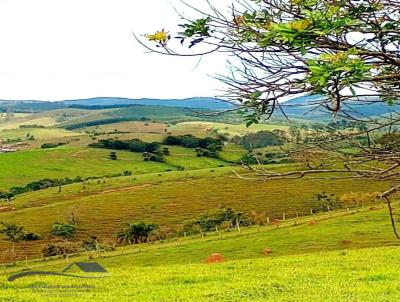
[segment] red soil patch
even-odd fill
[[[278,219],[273,219],[271,222],[272,225],[278,225],[282,222]]]
[[[0,212],[5,212],[14,211],[15,209],[15,207],[13,206],[1,206],[0,208]]]
[[[263,250],[263,254],[266,256],[267,256],[273,252],[272,249],[268,248],[266,248]]]
[[[216,263],[220,263],[224,262],[224,258],[221,254],[217,253],[214,253],[210,255],[205,261],[205,263],[210,264]]]

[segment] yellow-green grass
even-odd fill
[[[241,160],[247,153],[247,150],[246,150],[241,146],[234,144],[229,144],[225,146],[224,146],[222,151],[218,152],[218,154],[219,158],[225,161],[230,162],[237,162]]]
[[[28,150],[12,153],[0,154],[0,188],[3,189],[15,186],[23,186],[30,182],[46,178],[52,179],[81,176],[81,177],[100,176],[121,173],[125,171],[130,171],[136,174],[163,171],[175,168],[165,163],[148,162],[144,162],[142,154],[138,153],[123,151],[117,151],[118,160],[113,161],[108,158],[111,150],[88,148],[73,148],[66,146],[53,149],[42,149]]]
[[[82,131],[86,131],[98,133],[107,133],[103,135],[98,135],[95,137],[99,140],[112,138],[115,139],[124,140],[139,139],[146,142],[162,142],[166,135],[166,131],[165,130],[167,125],[162,123],[154,123],[149,121],[143,122],[130,121],[126,122],[122,122],[110,124],[87,127],[79,130]],[[125,132],[123,133],[117,133],[119,132]]]
[[[384,210],[356,213],[325,220],[318,220],[313,226],[306,223],[295,226],[289,226],[276,229],[264,226],[259,233],[255,229],[245,230],[241,233],[223,234],[222,238],[217,235],[202,239],[182,239],[178,242],[120,249],[109,253],[103,253],[93,260],[105,267],[112,274],[104,279],[78,279],[55,276],[46,277],[40,276],[23,278],[12,283],[5,280],[11,273],[25,268],[37,270],[60,271],[69,263],[76,261],[88,261],[87,256],[47,262],[29,261],[9,270],[4,270],[0,286],[0,296],[11,301],[16,297],[22,301],[241,301],[396,301],[400,293],[398,282],[400,275],[395,263],[400,261],[399,247],[381,247],[398,245],[391,231],[389,220]],[[225,263],[215,264],[205,264],[204,260],[213,252],[221,253],[225,259]],[[269,247],[273,253],[264,257],[262,250]],[[78,286],[87,286],[87,291],[77,290]],[[83,274],[76,269],[70,272],[79,275]]]
[[[350,302],[357,301],[370,302],[396,301],[400,295],[398,283],[400,272],[394,263],[400,260],[398,248],[382,248],[351,251],[345,254],[334,252],[276,258],[235,261],[215,265],[195,264],[137,268],[128,262],[106,268],[112,273],[109,277],[94,279],[79,279],[53,276],[43,277],[30,277],[12,282],[1,281],[0,295],[7,301],[91,301],[139,302],[170,301],[262,301],[299,302],[320,301],[329,302],[346,301]],[[77,271],[71,270],[77,274],[83,274]]]
[[[241,136],[246,134],[255,132],[269,130],[267,131],[278,130],[288,130],[289,126],[278,124],[257,124],[247,127],[243,124],[230,124],[226,123],[206,122],[183,122],[169,128],[171,130],[175,132],[179,130],[183,132],[187,129],[189,133],[194,131],[199,132],[201,130],[206,133],[212,133],[214,130],[221,134],[226,134],[230,136]]]
[[[220,207],[230,207],[236,210],[264,212],[271,218],[281,218],[284,212],[287,218],[296,216],[296,211],[302,216],[310,214],[310,209],[319,206],[315,195],[324,191],[340,195],[347,192],[370,191],[382,191],[388,187],[390,183],[354,180],[305,179],[299,180],[283,180],[268,182],[252,180],[245,181],[235,178],[233,174],[218,175],[216,169],[196,178],[184,171],[180,172],[184,178],[177,179],[178,172],[154,174],[147,181],[134,179],[137,177],[124,177],[125,186],[118,188],[108,188],[106,184],[91,181],[84,186],[80,184],[65,187],[60,195],[55,188],[18,196],[14,202],[17,210],[0,214],[0,221],[7,221],[22,225],[27,229],[41,234],[47,239],[53,222],[68,220],[73,212],[78,222],[77,239],[86,239],[90,234],[106,240],[112,240],[126,223],[144,221],[180,230],[184,224],[204,213]],[[40,254],[40,246],[34,242],[28,242],[19,246],[29,258]],[[0,248],[6,248],[8,243],[0,240]],[[175,179],[169,179],[169,173],[175,173]],[[215,179],[211,174],[216,173]],[[46,220],[41,219],[45,214]]]
[[[33,114],[19,113],[15,113],[13,117],[10,118],[0,117],[0,130],[13,129],[18,129],[22,125],[38,125],[48,127],[53,126],[62,121],[72,120],[79,117],[91,115],[94,111],[69,108],[67,109],[60,109],[54,110],[38,113]],[[95,112],[102,112],[101,110]]]
[[[83,130],[89,131],[102,132],[111,133],[115,131],[119,131],[137,133],[149,133],[164,134],[166,126],[166,124],[161,123],[145,122],[141,122],[130,121],[126,122],[123,122],[103,125],[87,127]]]
[[[114,150],[117,154],[119,160],[111,161],[108,157],[112,150],[79,147],[81,145],[86,146],[90,142],[88,137],[82,135],[61,139],[57,138],[45,140],[48,142],[71,142],[67,145],[50,149],[36,149],[24,150],[13,153],[0,154],[0,168],[3,172],[0,176],[0,189],[24,185],[30,182],[45,178],[52,178],[50,179],[83,176],[81,177],[96,176],[102,176],[130,171],[135,175],[153,172],[163,172],[167,170],[176,170],[182,168],[186,170],[194,169],[213,168],[230,164],[217,158],[197,157],[196,152],[192,149],[172,146],[168,146],[171,155],[164,157],[166,163],[145,162],[141,153]],[[39,147],[44,141],[31,145],[31,147]],[[37,129],[39,130],[62,131],[53,129]],[[231,151],[227,150],[226,155]]]
[[[68,138],[79,135],[77,132],[67,131],[63,129],[58,129],[36,128],[24,128],[22,129],[16,129],[4,130],[0,132],[0,137],[7,139],[14,140],[19,139],[26,140],[28,134],[34,136],[35,140],[42,140],[51,139]]]
[[[230,164],[217,158],[205,157],[197,157],[196,152],[194,149],[185,148],[181,147],[173,146],[167,146],[170,152],[170,156],[165,156],[165,162],[173,166],[177,167],[181,167],[185,169],[196,169],[209,168],[213,168],[221,166],[229,165]],[[228,153],[230,151],[225,151]]]
[[[51,126],[55,124],[54,118],[50,117],[40,117],[33,119],[29,119],[25,117],[20,117],[18,118],[14,118],[7,121],[1,122],[0,123],[0,130],[6,130],[19,129],[20,126],[25,125],[34,125],[47,126]]]
[[[17,118],[30,116],[33,114],[27,113],[13,113],[13,118]],[[10,120],[10,117],[6,114],[8,113],[0,113],[0,120],[1,122],[5,121]]]

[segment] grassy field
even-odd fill
[[[14,202],[17,211],[0,213],[0,220],[11,222],[24,226],[29,230],[42,234],[45,240],[39,244],[35,242],[25,242],[19,246],[23,254],[29,257],[37,257],[40,253],[40,244],[47,241],[52,224],[58,221],[66,221],[74,213],[78,224],[77,240],[87,239],[91,234],[106,240],[113,241],[116,234],[126,223],[144,221],[179,230],[186,223],[204,213],[220,207],[230,207],[236,210],[264,212],[271,218],[281,218],[284,212],[287,218],[295,217],[297,212],[302,216],[310,214],[310,209],[320,206],[315,195],[324,191],[340,195],[346,192],[371,191],[381,191],[390,184],[378,182],[365,183],[357,180],[345,180],[313,179],[273,181],[266,183],[254,180],[245,181],[237,178],[230,171],[230,167],[206,169],[194,171],[175,171],[111,179],[107,179],[105,183],[101,181],[89,181],[85,185],[77,184],[65,186],[59,195],[58,187],[17,196]],[[8,243],[0,239],[0,248],[6,249]],[[42,220],[42,215],[46,215],[46,221]]]
[[[21,129],[16,129],[4,130],[0,132],[0,137],[7,139],[14,140],[20,139],[21,140],[26,140],[28,135],[30,136],[34,136],[35,140],[44,141],[42,140],[62,139],[66,139],[80,135],[77,132],[67,131],[63,129],[59,129],[37,128],[25,128]]]
[[[219,159],[215,158],[205,157],[197,157],[195,149],[190,149],[181,147],[173,146],[167,146],[170,151],[170,156],[165,156],[165,161],[169,164],[176,167],[181,167],[187,170],[194,169],[214,168],[216,167],[228,165],[228,163]],[[229,153],[228,149],[226,152]]]
[[[199,133],[218,133],[230,136],[241,135],[245,135],[245,134],[268,130],[269,131],[276,130],[288,130],[289,126],[284,125],[280,124],[256,124],[251,127],[247,127],[243,124],[232,124],[216,122],[200,122],[183,122],[169,127],[168,131],[179,133],[179,132],[183,133],[187,132],[191,133],[195,133],[195,135],[199,135]]]
[[[219,154],[219,158],[228,162],[237,162],[241,160],[247,153],[247,151],[241,146],[240,146],[233,144],[229,144],[225,146],[224,146],[223,150],[218,153]]]
[[[400,260],[399,243],[394,239],[385,209],[345,214],[333,213],[331,218],[325,214],[314,218],[316,222],[312,225],[302,218],[295,227],[292,220],[278,229],[266,226],[258,232],[255,228],[244,229],[241,233],[212,234],[203,239],[184,239],[174,242],[121,249],[99,255],[91,254],[91,258],[105,267],[112,274],[104,279],[77,279],[62,277],[28,277],[10,283],[4,279],[13,272],[28,269],[52,271],[60,271],[68,264],[66,260],[22,262],[13,268],[3,270],[3,278],[0,282],[0,296],[7,301],[192,301],[335,301],[395,301],[400,293],[397,281],[400,277],[397,267],[393,264]],[[213,264],[205,264],[204,260],[214,251],[224,255],[225,263]],[[75,261],[88,261],[88,255],[69,259],[69,263]],[[272,249],[272,253],[266,256],[261,252],[266,248]],[[86,290],[79,290],[81,286],[86,286]],[[71,272],[77,274],[82,274],[76,270]],[[12,300],[17,295],[19,300]]]
[[[298,257],[289,256],[280,258],[237,261],[216,265],[193,264],[189,265],[175,265],[152,268],[141,267],[137,268],[127,262],[115,267],[108,268],[112,275],[103,279],[88,280],[58,277],[45,277],[25,279],[11,284],[3,280],[0,293],[4,301],[136,301],[144,302],[152,301],[292,301],[304,302],[313,301],[361,301],[365,302],[388,301],[396,301],[400,294],[397,282],[400,277],[399,270],[392,264],[400,260],[400,256],[397,248],[385,248],[354,251],[344,254],[336,252],[320,253]],[[375,259],[367,262],[366,259]]]
[[[0,154],[0,168],[2,172],[0,176],[0,188],[4,189],[14,186],[24,185],[32,181],[47,178],[51,179],[81,176],[81,177],[98,176],[121,173],[128,170],[136,174],[155,172],[159,172],[175,168],[165,163],[144,162],[142,154],[124,151],[118,151],[118,160],[114,161],[107,158],[111,150],[87,148],[71,148],[67,146],[54,149],[37,149],[5,154]]]
[[[136,106],[121,109],[99,110],[64,109],[32,115],[19,115],[9,120],[0,120],[0,137],[25,140],[28,133],[35,137],[28,148],[14,153],[0,154],[0,191],[45,178],[87,177],[95,176],[103,178],[63,186],[60,192],[58,187],[18,195],[12,201],[13,209],[0,210],[0,221],[14,223],[42,236],[39,241],[22,241],[16,245],[18,263],[14,265],[0,265],[0,301],[286,301],[396,301],[400,295],[400,288],[397,283],[400,277],[396,264],[400,259],[400,242],[394,237],[387,211],[383,204],[313,214],[322,207],[316,195],[325,192],[339,197],[348,192],[374,192],[387,190],[392,183],[385,181],[369,181],[354,179],[329,179],[335,174],[324,174],[319,178],[285,179],[269,181],[258,180],[235,164],[248,152],[233,143],[225,145],[218,158],[197,157],[194,149],[168,145],[170,155],[164,157],[165,163],[145,162],[141,153],[117,151],[118,161],[108,159],[111,150],[88,148],[90,142],[107,138],[126,140],[136,138],[149,142],[162,141],[165,136],[190,134],[200,137],[224,135],[231,137],[264,130],[288,130],[288,124],[261,124],[248,128],[242,125],[214,122],[193,122],[197,119],[206,119],[185,108],[157,108],[149,106]],[[78,230],[72,241],[81,242],[93,235],[110,244],[115,244],[117,233],[129,223],[140,222],[154,223],[175,233],[174,237],[161,242],[119,247],[110,252],[89,252],[73,255],[69,258],[41,259],[41,249],[47,243],[57,241],[50,234],[53,223],[68,221],[73,215]],[[206,232],[201,234],[176,237],[184,225],[203,214],[212,212],[220,208],[229,208],[249,214],[256,212],[268,216],[269,220],[279,219],[279,226],[272,224]],[[5,279],[13,272],[31,269],[59,271],[74,261],[98,261],[112,274],[105,279],[74,279],[63,277],[31,277],[10,283]],[[69,131],[57,127],[118,118],[138,120],[80,128]],[[0,262],[10,261],[10,242],[0,238]],[[267,170],[285,171],[298,169],[299,164],[266,165]],[[225,260],[218,264],[206,264],[205,259],[213,253],[221,253]],[[43,142],[68,142],[67,145],[52,149],[39,149]],[[254,150],[261,153],[280,152],[281,147],[268,147]],[[19,125],[41,124],[49,128],[18,129]],[[394,202],[395,222],[400,221],[400,203]],[[131,176],[104,177],[131,171]],[[250,178],[241,180],[232,170]],[[262,252],[266,249],[272,251],[267,255]],[[140,121],[144,116],[151,121]],[[72,273],[83,274],[75,269]]]
[[[13,153],[0,154],[0,168],[2,172],[0,176],[0,189],[6,189],[15,186],[21,186],[33,181],[45,178],[56,179],[54,178],[102,176],[121,173],[125,171],[130,171],[135,175],[147,173],[162,172],[169,170],[186,169],[184,170],[211,168],[228,165],[230,164],[226,161],[214,158],[198,157],[193,149],[172,146],[168,146],[171,155],[165,157],[165,163],[151,162],[144,162],[142,154],[138,153],[123,151],[116,151],[118,156],[118,160],[112,162],[108,157],[112,150],[88,148],[86,147],[89,142],[88,138],[77,136],[80,140],[67,145],[52,149],[33,149],[21,151]],[[226,159],[239,158],[243,151],[239,152],[240,148],[226,148],[222,153]],[[34,129],[33,133],[45,132],[47,136],[55,131],[64,133],[64,130],[58,129]],[[59,141],[57,139],[48,141]]]
[[[10,118],[6,118],[5,114],[1,117],[0,115],[0,130],[13,129],[18,129],[22,125],[39,125],[48,127],[53,126],[59,123],[64,122],[71,121],[75,119],[80,118],[87,117],[95,113],[98,114],[106,110],[97,110],[97,111],[77,109],[66,108],[62,109],[53,110],[45,112],[33,114],[19,113],[14,113],[14,116]]]

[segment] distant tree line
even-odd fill
[[[70,142],[60,142],[58,143],[45,143],[41,145],[41,148],[44,149],[56,148],[57,147],[68,144]]]
[[[168,155],[170,151],[163,149],[161,151],[161,144],[157,142],[148,143],[140,140],[140,139],[127,140],[125,141],[121,140],[107,139],[103,139],[93,143],[89,144],[89,147],[95,148],[99,148],[119,150],[126,150],[126,151],[142,153],[145,161],[151,161],[164,162],[163,155]]]
[[[93,121],[89,121],[66,126],[62,127],[67,130],[73,130],[81,128],[94,126],[110,124],[129,121],[148,121],[151,119],[144,117],[139,118],[129,117],[123,117],[119,118],[115,118],[103,119]]]
[[[44,179],[36,181],[29,183],[25,186],[21,187],[13,187],[6,191],[0,191],[0,200],[10,201],[17,195],[23,194],[29,192],[41,190],[53,187],[59,187],[70,184],[77,183],[81,183],[89,180],[93,180],[105,178],[109,178],[123,176],[128,176],[132,175],[132,171],[125,171],[122,173],[112,174],[103,176],[99,176],[83,177],[78,176],[74,178],[54,179]]]
[[[38,128],[46,128],[45,126],[36,124],[29,124],[31,125],[25,124],[27,125],[20,125],[19,128],[22,129]]]

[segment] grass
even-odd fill
[[[3,114],[3,118],[0,117],[0,130],[11,129],[18,129],[20,125],[39,125],[48,127],[53,126],[63,121],[64,122],[85,116],[88,116],[94,113],[94,111],[69,108],[63,108],[65,109],[60,109],[48,111],[43,112],[34,114],[18,113],[14,113],[14,117],[6,119]],[[97,109],[96,114],[105,111],[98,110]]]
[[[210,133],[214,131],[220,134],[224,134],[230,136],[242,135],[266,130],[270,131],[279,129],[280,130],[288,130],[289,128],[288,126],[279,124],[257,124],[247,127],[242,124],[232,124],[212,122],[184,122],[170,128],[173,131],[178,131],[178,129],[187,129],[190,131],[199,131],[199,129],[204,129],[203,131]]]
[[[142,301],[262,301],[296,301],[300,302],[317,301],[335,302],[340,301],[396,301],[400,294],[397,282],[400,274],[394,263],[400,260],[397,248],[355,250],[345,254],[335,252],[314,254],[297,257],[292,256],[279,258],[237,261],[216,265],[197,264],[164,266],[155,268],[137,268],[128,263],[115,267],[108,268],[112,275],[103,279],[88,280],[57,277],[44,277],[24,279],[11,284],[3,281],[0,294],[7,301]],[[81,291],[73,287],[81,287],[86,285],[89,289]],[[367,262],[366,259],[375,259]],[[66,288],[66,283],[71,288]]]
[[[321,220],[316,217],[317,223],[311,226],[301,219],[302,224],[274,229],[263,227],[259,233],[254,228],[244,229],[242,233],[225,233],[222,238],[214,235],[204,239],[189,239],[171,243],[143,246],[140,250],[136,247],[103,254],[94,260],[106,268],[112,275],[103,279],[77,279],[61,277],[29,277],[12,282],[0,281],[0,296],[11,302],[14,296],[23,301],[123,301],[305,301],[395,301],[400,294],[396,280],[400,279],[400,274],[394,263],[400,261],[399,247],[381,247],[399,244],[394,239],[386,212],[382,210],[376,211],[364,211],[343,216],[332,212],[333,218]],[[49,271],[61,271],[68,263],[64,260],[56,260],[45,263],[39,261],[22,263],[10,270],[4,270],[5,276],[24,267]],[[225,258],[226,263],[209,265],[203,263],[206,257],[214,252],[220,252]],[[266,257],[261,253],[265,247],[271,248],[273,253]],[[80,256],[69,261],[88,261],[86,256]],[[87,290],[76,290],[80,286],[87,286]]]
[[[135,175],[158,172],[164,172],[167,170],[176,170],[180,168],[187,170],[196,169],[213,168],[230,164],[225,161],[215,158],[197,157],[195,150],[180,147],[168,146],[171,153],[169,156],[165,156],[165,163],[149,162],[144,162],[142,154],[124,151],[116,151],[119,159],[113,162],[107,158],[112,150],[88,148],[83,146],[90,142],[79,136],[79,141],[74,138],[71,140],[71,144],[52,149],[32,149],[20,151],[14,153],[0,154],[0,169],[2,173],[0,176],[0,189],[7,189],[14,186],[21,186],[33,181],[45,178],[56,179],[54,178],[101,176],[121,173],[125,171],[131,171]],[[64,133],[64,131],[59,129],[34,129],[34,135],[39,132],[46,132],[47,135],[53,131]],[[234,151],[230,149],[224,151],[225,156]],[[24,169],[15,169],[15,167],[24,167]]]
[[[225,146],[224,146],[223,150],[218,153],[219,157],[220,158],[225,161],[230,162],[237,162],[241,160],[247,153],[247,150],[243,149],[244,148],[235,144],[229,144]]]
[[[215,158],[205,157],[197,157],[195,149],[190,149],[181,147],[173,146],[167,146],[170,151],[170,156],[165,156],[165,161],[169,164],[176,167],[182,167],[188,170],[193,169],[215,168],[216,167],[228,165],[228,163],[219,159]]]
[[[5,154],[0,154],[0,169],[2,172],[0,178],[0,189],[6,189],[15,186],[21,186],[25,185],[29,182],[45,178],[64,178],[68,177],[73,178],[77,176],[85,177],[92,176],[99,176],[122,173],[127,170],[131,171],[136,174],[164,171],[168,169],[176,169],[166,163],[144,162],[142,154],[117,150],[118,160],[112,162],[108,157],[110,150],[87,148],[73,148],[65,146],[54,149],[37,149]],[[19,170],[14,168],[19,166]]]
[[[196,171],[167,172],[142,176],[124,177],[117,179],[110,179],[105,183],[98,181],[91,181],[83,188],[81,183],[64,187],[62,193],[58,195],[58,189],[54,188],[18,196],[15,202],[16,212],[0,213],[0,220],[12,222],[25,226],[28,230],[43,234],[46,243],[51,226],[54,222],[67,220],[74,212],[79,223],[77,239],[85,239],[91,234],[107,240],[114,240],[116,233],[127,223],[145,221],[180,230],[183,224],[204,213],[219,207],[230,207],[236,210],[264,212],[271,218],[281,218],[284,212],[288,218],[294,217],[298,211],[301,216],[309,214],[311,208],[319,207],[315,195],[323,191],[334,192],[339,196],[346,192],[383,190],[389,183],[371,182],[367,184],[359,180],[347,180],[311,179],[274,181],[266,183],[254,180],[245,181],[233,177],[227,166],[223,168],[207,169]],[[37,257],[40,253],[40,246],[35,242],[27,242],[19,247],[29,257]],[[7,249],[8,243],[0,240],[0,248]],[[47,220],[41,219],[44,214]]]
[[[19,139],[26,140],[28,134],[34,136],[35,140],[45,140],[59,138],[68,138],[79,135],[78,133],[61,129],[34,128],[25,128],[23,129],[14,129],[4,130],[0,132],[0,137],[7,139],[14,140]]]

